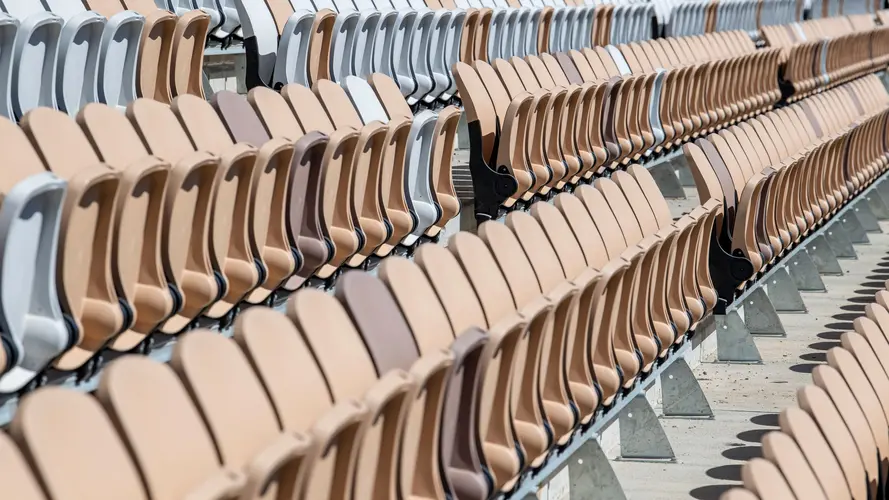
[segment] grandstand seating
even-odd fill
[[[756,495],[760,498],[879,498],[883,495],[887,470],[886,454],[887,450],[887,408],[884,402],[889,385],[885,369],[889,345],[889,311],[884,307],[886,291],[879,290],[874,302],[866,305],[865,314],[853,320],[853,331],[842,333],[840,346],[831,348],[826,355],[827,364],[816,366],[812,374],[812,384],[798,389],[796,406],[787,408],[780,413],[780,430],[767,433],[762,439],[764,456],[745,463],[742,472],[744,488],[737,488],[723,495],[724,500]]]
[[[589,5],[558,2],[294,2],[280,0],[88,0],[75,6],[60,0],[0,0],[0,142],[7,159],[0,218],[0,393],[22,399],[0,441],[0,475],[13,498],[486,499],[510,493],[598,420],[614,418],[618,402],[678,356],[705,320],[724,308],[885,173],[889,162],[889,93],[874,73],[889,65],[889,28],[875,24],[872,14],[802,22],[802,2],[733,0],[673,6],[666,37],[657,37],[655,4]],[[725,498],[875,498],[887,476],[889,363],[889,292],[881,292],[799,396],[799,406],[781,413],[781,430],[763,438],[764,457],[744,467],[744,486]],[[249,93],[203,93],[202,68],[205,42],[244,37]],[[701,202],[675,218],[646,162],[669,153],[686,157]],[[453,158],[461,116],[466,120],[477,229],[445,231],[462,209],[454,187]],[[55,385],[46,374],[98,380],[94,393]],[[168,361],[150,358],[155,343],[172,346]],[[767,47],[759,48],[748,32],[760,29]],[[823,13],[839,10],[825,0]]]

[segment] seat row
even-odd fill
[[[717,230],[720,253],[710,262],[725,270],[714,283],[721,298],[729,303],[738,290],[795,246],[808,234],[829,219],[848,201],[885,171],[888,152],[885,143],[885,130],[889,97],[876,76],[871,75],[728,128],[683,146],[700,196],[704,199],[716,198],[724,204],[726,213]]]
[[[157,5],[162,8],[181,16],[189,15],[190,11],[197,10],[205,12],[210,18],[208,34],[211,39],[223,41],[234,37],[243,38],[240,20],[235,0],[156,0]]]
[[[812,383],[797,390],[796,405],[784,409],[779,416],[780,430],[767,433],[762,438],[763,458],[755,458],[745,463],[741,471],[744,487],[731,490],[722,496],[721,500],[776,499],[804,498],[819,499],[853,499],[884,498],[889,463],[885,458],[889,452],[889,408],[885,396],[889,390],[889,308],[889,291],[879,290],[873,303],[865,305],[865,314],[852,321],[853,329],[842,334],[840,338],[841,345],[826,352],[826,364],[816,366],[812,373]]]
[[[765,26],[760,28],[761,35],[768,47],[787,48],[800,43],[819,41],[830,38],[834,38],[854,33],[873,30],[878,27],[872,15],[853,15],[812,20],[777,26]]]
[[[698,1],[688,1],[674,5],[665,24],[665,36],[688,36],[721,31],[743,30],[749,32],[754,32],[762,26],[778,24],[786,24],[801,21],[803,12],[803,3],[795,0],[721,0],[708,2]]]
[[[412,115],[392,80],[375,74],[369,82],[353,77],[344,87],[323,79],[311,89],[291,84],[279,92],[256,88],[247,98],[228,92],[217,93],[210,103],[193,95],[178,96],[170,105],[147,99],[135,100],[123,113],[102,104],[87,105],[75,119],[44,107],[27,113],[19,126],[0,120],[0,141],[17,166],[5,179],[2,210],[4,239],[0,254],[3,296],[0,328],[4,354],[0,392],[17,391],[50,366],[64,373],[91,369],[105,348],[119,352],[150,349],[152,333],[168,338],[187,328],[199,317],[225,321],[242,302],[263,303],[277,290],[293,291],[309,279],[332,280],[340,268],[364,266],[397,251],[403,253],[420,239],[432,239],[459,210],[449,171],[459,112],[454,107]]]
[[[607,171],[673,147],[691,138],[769,108],[781,97],[777,85],[777,50],[756,50],[750,38],[740,31],[692,37],[660,39],[644,42],[506,60],[476,61],[472,66],[458,62],[454,73],[466,112],[472,146],[470,164],[475,190],[476,214],[480,217],[495,217],[501,205],[506,208],[577,185]],[[728,83],[742,80],[749,83],[742,88]],[[717,88],[728,88],[730,92],[712,92]]]
[[[95,398],[66,388],[41,388],[24,397],[2,445],[2,475],[17,498],[82,498],[93,474],[116,477],[107,498],[240,497],[336,499],[389,498],[482,499],[515,486],[524,471],[541,466],[550,451],[568,442],[581,425],[589,423],[677,347],[715,303],[708,275],[706,242],[722,207],[714,200],[675,221],[648,171],[633,165],[627,171],[532,206],[531,212],[513,212],[504,221],[481,224],[477,234],[458,232],[445,245],[422,244],[410,260],[396,256],[380,263],[378,277],[357,270],[344,273],[333,295],[309,288],[290,296],[285,313],[262,307],[249,308],[235,319],[233,340],[204,329],[183,334],[175,346],[169,366],[136,355],[114,360],[104,369]],[[58,426],[57,415],[64,413],[71,426]],[[65,450],[80,459],[62,460]]]
[[[264,86],[276,88],[288,83],[310,84],[318,79],[328,78],[338,82],[351,75],[365,77],[377,71],[394,78],[409,103],[447,101],[453,97],[456,90],[451,68],[458,61],[489,60],[582,48],[600,44],[650,38],[653,14],[651,5],[643,4],[594,6],[567,4],[562,0],[544,2],[468,1],[389,1],[317,4],[317,10],[306,10],[295,3],[236,0],[244,27],[248,66],[247,87]]]
[[[172,97],[183,94],[203,95],[201,75],[204,45],[211,17],[199,10],[192,10],[180,16],[158,8],[152,0],[90,0],[82,2],[63,0],[6,0],[0,3],[0,116],[17,120],[30,110],[39,107],[59,109],[73,116],[87,103],[96,102],[122,107],[139,96],[170,102]]]
[[[812,3],[810,9],[810,18],[815,20],[846,15],[858,15],[866,13],[872,15],[882,8],[883,3],[878,0],[821,0]]]
[[[794,100],[806,95],[837,85],[849,80],[884,68],[889,60],[889,27],[882,27],[874,30],[844,35],[835,38],[819,41],[798,43],[785,52],[786,57],[781,77],[789,88],[789,100]]]

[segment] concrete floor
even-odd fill
[[[803,293],[808,314],[780,314],[781,320],[787,333],[786,338],[757,337],[755,341],[763,359],[762,365],[725,364],[707,360],[693,368],[715,414],[713,420],[661,419],[676,456],[676,463],[613,461],[612,463],[628,498],[632,500],[660,500],[688,498],[703,500],[716,500],[724,491],[740,483],[741,466],[747,459],[761,455],[760,439],[766,433],[777,428],[777,412],[795,403],[797,389],[810,382],[812,368],[825,361],[825,352],[838,344],[840,335],[853,327],[851,321],[862,314],[865,304],[872,302],[874,294],[889,276],[889,223],[881,223],[884,234],[870,234],[870,245],[856,245],[858,260],[840,260],[845,276],[823,276],[827,293]],[[670,201],[675,214],[679,215],[698,202],[690,189],[688,200]],[[610,446],[606,451],[611,458],[619,454],[618,446]]]

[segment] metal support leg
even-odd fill
[[[675,461],[675,455],[664,430],[656,414],[644,394],[639,394],[625,406],[619,418],[620,432],[620,459],[627,460]]]
[[[866,196],[860,198],[852,209],[864,230],[869,233],[882,233],[877,217],[870,209]]]
[[[775,268],[771,275],[766,281],[765,286],[767,295],[772,307],[776,312],[789,313],[806,313],[807,309],[803,300],[793,280],[790,276],[785,266],[781,265],[780,267]]]
[[[875,188],[870,191],[865,195],[865,199],[871,211],[877,219],[879,221],[885,221],[889,220],[889,208],[880,194],[879,190]]]
[[[608,459],[597,440],[591,438],[581,446],[564,464],[560,469],[550,476],[536,495],[526,496],[524,500],[552,499],[565,500],[588,500],[594,498],[605,498],[617,500],[626,500],[626,496],[618,479]]]
[[[787,264],[787,271],[790,275],[796,287],[799,291],[814,292],[827,292],[826,288],[817,267],[808,251],[808,247],[803,247],[791,258]]]
[[[737,311],[730,311],[725,315],[714,315],[716,323],[717,347],[717,360],[721,362],[750,363],[760,364],[762,360],[753,338]]]
[[[752,335],[786,336],[786,333],[776,311],[765,290],[761,287],[757,287],[748,295],[740,305],[747,329]]]
[[[885,205],[889,208],[889,181],[885,177],[877,183],[874,191],[878,192],[883,200]]]
[[[870,242],[865,230],[855,213],[854,210],[850,210],[839,216],[839,221],[835,222],[833,228],[835,233],[838,225],[845,233],[850,241],[854,244],[869,244]]]
[[[806,243],[805,250],[811,259],[819,274],[824,275],[843,275],[843,271],[828,241],[823,234],[819,234]]]
[[[846,231],[841,228],[838,222],[827,227],[823,233],[823,237],[827,241],[832,252],[837,259],[848,259],[857,260],[857,255],[851,241],[847,235]]]
[[[668,199],[686,199],[684,189],[680,183],[679,179],[669,162],[662,162],[650,168],[650,173],[656,182],[664,197]]]
[[[698,381],[684,359],[679,358],[673,361],[663,372],[660,377],[662,393],[663,415],[667,417],[676,417],[713,418],[713,414],[706,397]]]

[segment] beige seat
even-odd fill
[[[260,87],[251,90],[247,99],[265,128],[269,136],[286,140],[294,145],[294,154],[289,174],[286,197],[287,208],[285,214],[289,241],[298,251],[303,260],[296,272],[282,286],[285,290],[294,291],[330,260],[333,254],[323,220],[322,204],[324,179],[322,157],[328,145],[327,137],[317,131],[305,130],[295,117],[289,105],[279,93]]]
[[[168,11],[160,10],[151,0],[127,0],[121,2],[123,9],[135,11],[145,16],[146,21],[141,44],[137,82],[137,95],[167,103],[174,97],[185,94],[192,94],[203,98],[202,74],[204,50],[210,23],[210,16],[201,10],[192,10],[180,17]],[[109,16],[117,13],[107,6],[103,15]]]
[[[179,295],[171,288],[164,267],[175,248],[187,244],[183,239],[164,240],[163,234],[183,225],[190,227],[187,221],[165,216],[165,206],[173,207],[178,199],[178,191],[167,191],[174,179],[187,177],[191,165],[179,164],[173,166],[157,157],[150,155],[136,131],[124,115],[109,106],[93,104],[84,107],[78,115],[77,121],[99,158],[109,167],[120,173],[121,211],[118,216],[118,221],[127,221],[125,226],[117,225],[111,251],[112,262],[118,262],[119,274],[116,289],[133,309],[132,326],[113,341],[112,349],[128,351],[134,347],[181,306]]]
[[[315,274],[323,279],[329,278],[357,252],[362,249],[362,242],[356,229],[356,222],[352,212],[351,196],[356,160],[359,132],[354,129],[336,129],[316,96],[310,89],[294,84],[284,86],[281,92],[304,130],[324,132],[330,139],[324,151],[322,161],[322,185],[320,194],[321,222],[333,248],[332,256]]]
[[[369,498],[374,491],[390,491],[398,487],[399,457],[406,413],[410,407],[416,387],[414,380],[407,372],[399,369],[392,369],[378,377],[371,357],[348,315],[336,299],[319,290],[306,289],[296,293],[288,302],[287,313],[309,346],[328,383],[329,390],[335,400],[363,400],[368,407],[361,443],[357,448],[357,462],[352,490],[344,493],[360,498]],[[337,478],[340,483],[345,478]]]
[[[284,432],[306,436],[311,440],[311,446],[297,466],[293,493],[295,497],[348,498],[353,480],[355,461],[368,417],[367,408],[361,399],[345,399],[333,400],[323,371],[314,359],[310,348],[292,322],[286,316],[267,308],[258,307],[247,310],[236,319],[234,338],[255,371],[272,405]],[[300,381],[297,387],[293,385],[295,381]]]
[[[112,422],[95,399],[86,394],[67,389],[48,387],[30,394],[24,398],[9,428],[9,433],[19,445],[48,498],[73,499],[88,497],[106,499],[122,498],[145,499],[150,498],[143,486],[140,474],[126,446],[118,435]],[[18,471],[22,474],[11,482],[15,498],[43,498],[30,472],[26,469]],[[4,436],[1,440],[4,444],[4,469],[17,466],[17,452]],[[62,413],[68,418],[67,426],[58,425],[58,417]]]
[[[489,403],[494,394],[477,391],[486,376],[485,367],[489,357],[499,349],[487,349],[489,336],[475,327],[456,333],[435,291],[423,271],[412,261],[399,257],[391,257],[380,263],[379,277],[389,288],[413,334],[421,356],[445,347],[454,353],[454,362],[442,410],[441,439],[440,452],[444,481],[454,493],[462,498],[485,499],[490,493],[483,466],[486,462],[484,450],[480,445],[481,432],[477,425],[479,413],[477,408]],[[490,436],[505,440],[510,436]]]
[[[23,500],[44,500],[46,497],[21,452],[9,436],[4,433],[0,435],[0,461],[3,465],[3,479],[10,494]]]
[[[47,169],[68,182],[68,191],[62,213],[58,270],[59,298],[63,308],[75,321],[81,339],[55,363],[59,369],[68,371],[75,370],[89,361],[119,333],[129,327],[130,318],[124,316],[126,302],[120,303],[115,288],[121,276],[133,271],[113,264],[112,257],[121,237],[120,224],[126,227],[129,221],[118,218],[126,209],[120,205],[131,202],[129,198],[123,199],[119,173],[101,162],[75,121],[63,113],[47,108],[38,108],[26,114],[21,123],[22,128],[42,157]]]
[[[213,214],[215,205],[230,206],[234,203],[234,193],[219,190],[222,169],[220,159],[205,152],[196,151],[178,119],[168,105],[142,98],[127,106],[127,116],[142,138],[145,148],[153,155],[176,166],[168,190],[177,193],[170,201],[164,215],[178,222],[172,227],[168,224],[162,236],[162,245],[169,247],[169,259],[163,264],[167,281],[179,287],[183,303],[181,309],[159,326],[163,333],[178,333],[211,305],[225,295],[227,284],[212,253],[211,238],[220,229],[224,235],[231,221],[220,221],[221,228],[216,226]]]
[[[256,496],[281,499],[292,498],[302,459],[310,450],[311,443],[308,436],[294,432],[282,432],[273,407],[248,360],[234,342],[208,330],[198,330],[185,334],[174,347],[170,365],[178,375],[201,415],[214,441],[222,462],[226,467],[243,472],[247,479],[246,490]]]
[[[288,195],[292,187],[291,179],[294,160],[293,142],[283,138],[271,138],[256,113],[245,98],[232,92],[216,92],[211,99],[211,103],[225,126],[232,139],[237,143],[245,143],[257,149],[257,163],[252,180],[253,186],[251,194],[252,203],[247,221],[248,242],[251,246],[252,253],[259,258],[263,265],[265,276],[256,289],[245,298],[248,302],[257,303],[266,299],[293,276],[304,257],[291,242],[288,233],[288,212],[293,202]],[[305,152],[303,148],[300,152],[300,163]]]
[[[257,462],[256,473],[246,469],[246,476],[232,468],[226,468],[220,463],[217,449],[200,413],[171,367],[140,356],[124,356],[105,367],[96,395],[122,438],[138,470],[148,498],[187,498],[191,495],[214,498],[238,498],[243,492],[254,493],[263,486],[253,474],[263,475],[262,462]]]

